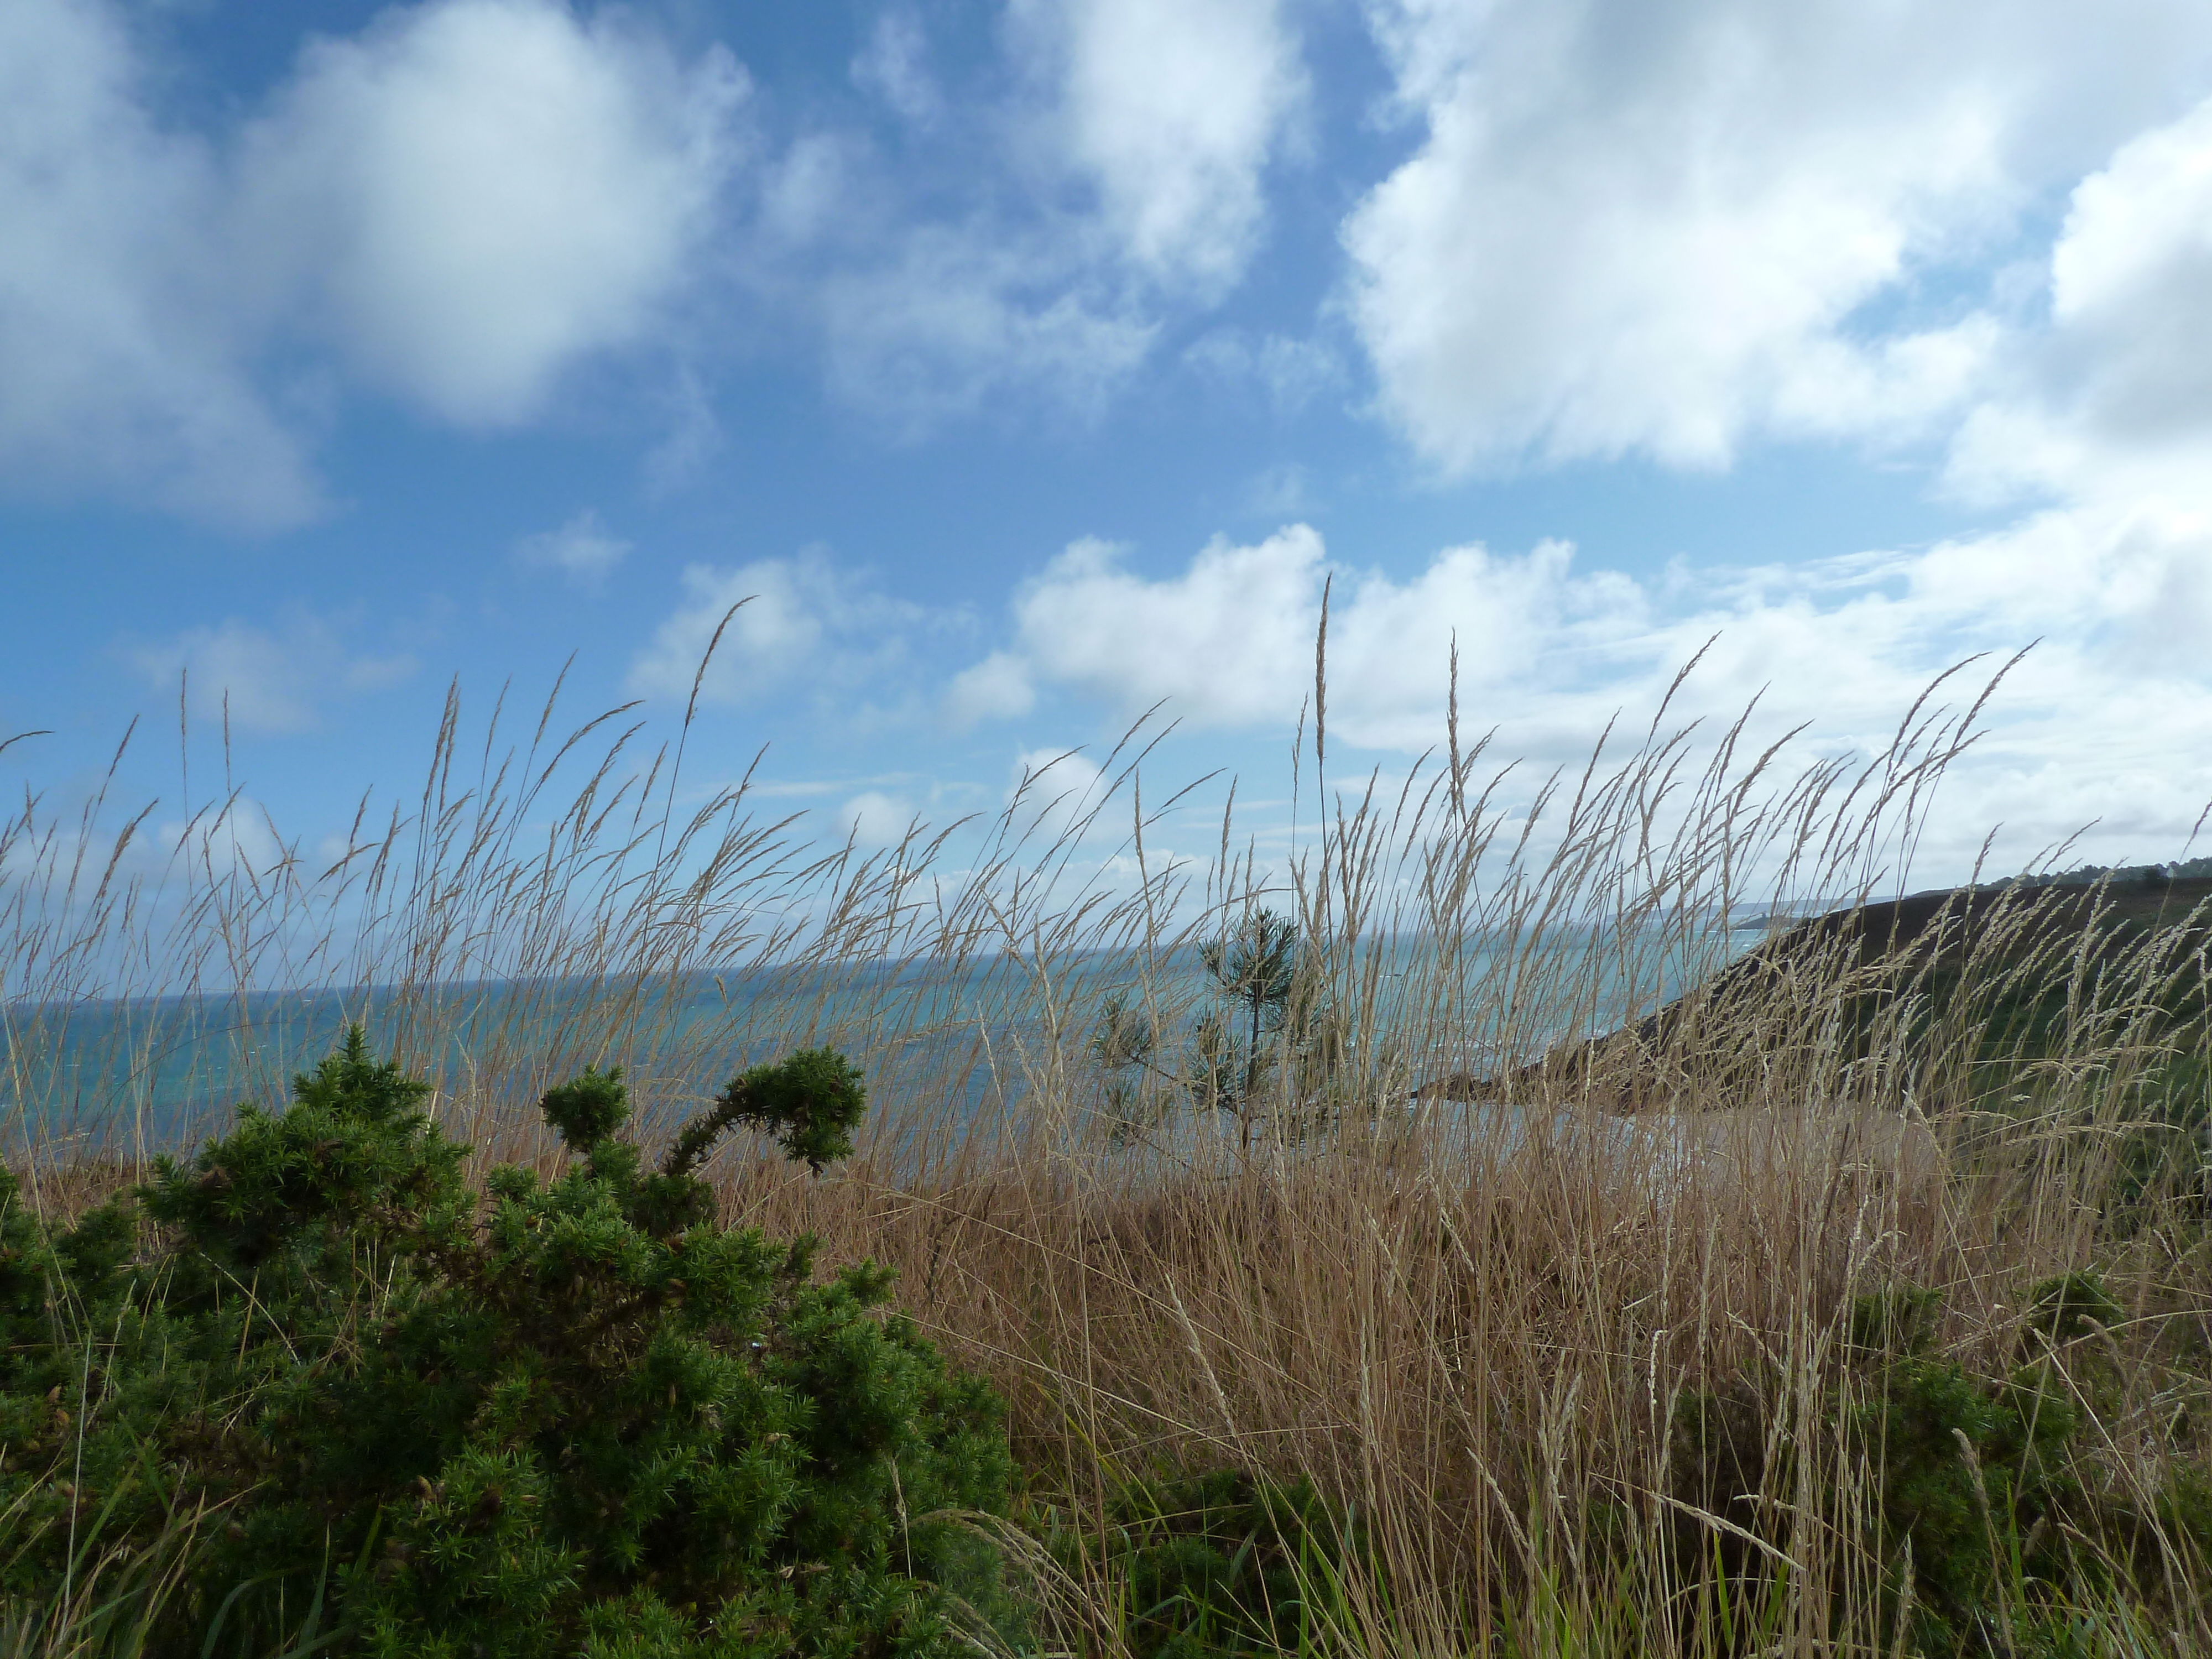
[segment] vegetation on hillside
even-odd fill
[[[2206,951],[2212,944],[2212,878],[2146,866],[2136,871],[1965,887],[1850,906],[1783,929],[1685,996],[1618,1031],[1556,1049],[1541,1061],[1490,1081],[1491,1094],[1565,1090],[1605,1109],[1626,1112],[1784,1102],[1790,1085],[1814,1076],[1869,1096],[1900,1088],[1986,1111],[2047,1097],[2049,1079],[2094,1069],[2100,1092],[2125,1096],[2140,1132],[2136,1157],[2190,1168],[2212,1156],[2205,1111]],[[2117,1074],[2104,1062],[2118,1055],[2127,1065]]]

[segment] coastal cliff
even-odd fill
[[[2008,1087],[2027,1072],[2062,1077],[2069,1054],[2122,1036],[2147,1064],[2143,1082],[2162,1094],[2203,1092],[2207,947],[2212,927],[2212,875],[2172,876],[2157,868],[2078,882],[2018,882],[1936,890],[1834,910],[1786,926],[1696,989],[1638,1021],[1594,1038],[1559,1045],[1538,1061],[1486,1080],[1455,1077],[1429,1086],[1436,1095],[1578,1103],[1617,1113],[1748,1109],[1791,1103],[1812,1080],[1856,1076],[1865,1093],[1900,1103],[1943,1067],[1966,1067],[1978,1096]]]

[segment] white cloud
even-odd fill
[[[173,858],[180,857],[195,868],[218,878],[236,874],[252,878],[269,874],[293,856],[293,849],[283,842],[264,804],[242,795],[228,801],[211,815],[162,823],[157,834],[161,848]]]
[[[1872,7],[1837,0],[1776,8],[1745,0],[1656,9],[1629,0],[1504,0],[1489,6],[1386,0],[1371,13],[1425,142],[1346,221],[1352,315],[1381,381],[1382,407],[1423,453],[1448,469],[1640,452],[1675,465],[1722,465],[1750,438],[1770,434],[1937,436],[1990,372],[2002,335],[1993,319],[1930,295],[1976,277],[2040,192],[2070,183],[2126,133],[2165,112],[2172,88],[2212,57],[2212,14],[2179,6],[2088,13],[2056,1],[1943,0]],[[1891,307],[1893,320],[1869,321],[1874,302]]]
[[[2057,331],[2094,339],[2094,394],[2121,423],[2158,429],[2178,417],[2196,425],[2212,414],[2212,370],[2200,349],[2212,317],[2212,100],[2207,100],[2179,121],[2139,136],[2118,149],[2107,166],[2077,185],[2051,260],[2051,318]]]
[[[593,508],[578,513],[556,530],[536,533],[521,538],[515,546],[516,557],[526,566],[557,571],[573,581],[595,588],[632,550],[634,544],[610,534]]]
[[[910,434],[975,414],[1038,411],[1092,420],[1145,362],[1173,317],[1218,304],[1242,278],[1266,236],[1266,176],[1300,129],[1307,79],[1285,0],[1008,0],[1002,40],[1009,59],[953,94],[932,75],[928,40],[915,10],[898,4],[881,12],[850,70],[856,83],[900,114],[910,129],[894,156],[857,132],[826,130],[807,133],[763,173],[758,242],[744,254],[751,283],[819,322],[833,394]],[[1299,343],[1270,337],[1238,372],[1294,406],[1334,368]]]
[[[2166,856],[2179,847],[2212,792],[2212,772],[2175,766],[2174,757],[2212,752],[2212,511],[2066,508],[2040,513],[2010,528],[1914,550],[1790,565],[1672,573],[1653,582],[1577,568],[1570,549],[1548,542],[1520,556],[1449,547],[1406,579],[1331,563],[1316,533],[1296,526],[1251,547],[1214,542],[1178,572],[1144,576],[1107,544],[1080,543],[1054,561],[1015,600],[1012,642],[988,659],[991,673],[1025,684],[1057,683],[1122,719],[1162,698],[1183,725],[1284,732],[1310,711],[1322,579],[1330,573],[1328,723],[1333,748],[1414,754],[1443,742],[1451,649],[1457,645],[1462,739],[1499,727],[1498,752],[1547,766],[1577,762],[1616,713],[1640,732],[1683,664],[1713,641],[1674,712],[1725,721],[1759,697],[1758,740],[1809,720],[1821,754],[1879,751],[1919,690],[1944,669],[1979,651],[1986,673],[2031,639],[2044,638],[1988,713],[1988,734],[1952,783],[1937,841],[1960,859],[1998,819],[2013,826],[2006,853],[2023,857],[2101,817],[2099,845],[2117,856]]]
[[[1950,455],[1948,483],[1970,500],[2051,494],[2080,502],[2212,503],[2212,378],[2201,344],[2212,325],[2212,99],[2172,122],[2136,136],[2075,188],[2045,271],[2049,317],[2017,326],[2008,345],[2012,373],[1963,423]]]
[[[946,712],[956,726],[965,727],[984,719],[1019,717],[1033,708],[1036,697],[1032,674],[1025,659],[1014,653],[999,651],[957,673],[951,683],[946,697]]]
[[[1008,12],[1018,34],[1053,83],[1049,124],[1072,166],[1093,183],[1107,221],[1128,260],[1158,281],[1218,293],[1239,278],[1259,240],[1264,216],[1262,172],[1308,94],[1304,66],[1280,0],[1012,0]]]
[[[1171,715],[1198,725],[1236,726],[1279,719],[1287,707],[1294,714],[1300,684],[1308,683],[1323,562],[1321,537],[1297,525],[1255,546],[1240,547],[1218,539],[1202,550],[1182,575],[1154,581],[1127,569],[1121,549],[1092,538],[1073,543],[1017,597],[1014,607],[1018,641],[1031,676],[1066,684],[1133,713],[1169,698]],[[1302,650],[1309,665],[1302,683],[1298,665]]]
[[[1072,544],[1015,599],[1016,649],[995,653],[962,678],[1010,685],[1056,681],[1130,716],[1164,700],[1164,714],[1193,727],[1288,726],[1311,701],[1324,579],[1331,574],[1320,534],[1301,524],[1250,546],[1215,539],[1181,573],[1154,580],[1128,569],[1121,549],[1092,539]],[[1330,597],[1328,651],[1331,725],[1355,742],[1424,744],[1443,719],[1454,638],[1460,648],[1463,690],[1510,684],[1528,688],[1579,677],[1641,617],[1644,599],[1635,586],[1620,576],[1574,574],[1566,546],[1548,542],[1522,559],[1498,557],[1474,545],[1449,550],[1409,583],[1374,573],[1340,572]],[[978,696],[975,713],[993,712]]]
[[[871,848],[896,845],[915,824],[916,815],[910,803],[904,799],[879,791],[865,791],[847,799],[837,811],[839,828],[858,846]]]
[[[405,655],[377,656],[352,651],[337,627],[310,612],[295,611],[273,631],[234,617],[213,626],[188,629],[165,642],[126,647],[125,655],[143,679],[155,690],[173,691],[182,679],[189,713],[197,719],[228,721],[238,730],[276,732],[310,731],[319,724],[319,707],[328,697],[373,691],[398,683],[413,673],[416,664]]]
[[[363,375],[460,424],[511,425],[537,413],[562,370],[588,354],[640,339],[711,228],[717,193],[738,158],[732,118],[747,94],[744,72],[718,47],[687,68],[650,37],[628,31],[608,15],[586,24],[555,0],[438,0],[386,16],[357,39],[313,41],[293,84],[247,137],[244,161],[248,218],[311,293],[313,313]]]
[[[196,518],[252,529],[279,528],[313,515],[320,500],[295,424],[258,387],[247,365],[255,327],[240,308],[228,250],[216,229],[230,201],[221,157],[209,143],[160,125],[147,110],[146,73],[118,9],[94,0],[11,0],[0,14],[0,482],[39,495],[105,492]]]
[[[295,848],[283,840],[264,803],[241,792],[207,803],[190,817],[161,820],[144,828],[135,824],[126,841],[85,820],[75,829],[48,822],[27,834],[21,821],[0,830],[0,879],[58,896],[81,878],[86,863],[132,882],[149,884],[141,892],[158,903],[161,878],[180,865],[205,877],[266,877],[295,857]]]
[[[322,507],[309,455],[331,399],[326,371],[297,346],[328,347],[356,378],[465,426],[511,425],[538,414],[563,373],[593,355],[655,338],[713,235],[723,184],[739,160],[743,72],[718,48],[686,64],[611,10],[587,24],[558,0],[436,0],[387,11],[359,36],[312,40],[291,77],[237,131],[186,131],[152,113],[168,64],[149,60],[112,0],[12,0],[0,15],[0,481],[39,494],[100,493],[246,529],[283,528]]]
[[[933,620],[921,607],[891,599],[854,573],[842,570],[817,551],[794,558],[762,560],[729,569],[695,563],[683,572],[684,599],[634,660],[627,680],[632,693],[682,702],[690,699],[696,676],[702,704],[732,705],[762,699],[796,686],[821,696],[851,691],[902,656],[909,633]],[[707,653],[726,616],[729,620],[710,660]]]

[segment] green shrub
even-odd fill
[[[738,1078],[654,1171],[618,1133],[629,1114],[618,1073],[588,1073],[546,1095],[542,1109],[573,1158],[550,1184],[520,1166],[492,1170],[482,1199],[464,1181],[465,1154],[421,1109],[426,1085],[370,1057],[357,1028],[276,1113],[244,1109],[234,1131],[51,1239],[0,1176],[0,1506],[8,1515],[0,1589],[21,1601],[57,1595],[86,1534],[124,1541],[173,1536],[179,1513],[198,1518],[198,1545],[159,1626],[155,1652],[271,1652],[303,1637],[374,1655],[670,1656],[967,1651],[961,1622],[1000,1615],[996,1557],[963,1516],[1005,1509],[1010,1467],[998,1402],[981,1382],[951,1372],[907,1317],[882,1312],[890,1275],[869,1264],[817,1279],[811,1243],[721,1227],[696,1165],[733,1124],[763,1128],[815,1167],[847,1152],[865,1100],[855,1073],[833,1053],[803,1054]]]
[[[1899,1589],[1908,1582],[1922,1650],[1934,1655],[1973,1645],[1977,1637],[1996,1636],[2016,1610],[2023,1613],[2027,1585],[2072,1586],[2091,1570],[2066,1544],[2066,1522],[2093,1528],[2099,1525],[2066,1455],[2081,1420],[2071,1403],[2045,1376],[2027,1371],[2001,1385],[1974,1377],[1955,1363],[1914,1357],[1896,1361],[1880,1378],[1879,1391],[1857,1408],[1854,1428],[1877,1474],[1884,1555]]]
[[[2076,1271],[2043,1280],[2033,1289],[2026,1340],[2034,1358],[2119,1324],[2126,1310],[2111,1296],[2095,1273]]]
[[[1054,1535],[1060,1553],[1071,1566],[1088,1557],[1088,1576],[1118,1583],[1121,1596],[1120,1637],[1133,1659],[1191,1659],[1310,1652],[1338,1645],[1349,1622],[1342,1605],[1341,1587],[1350,1553],[1361,1548],[1358,1529],[1303,1480],[1285,1486],[1231,1468],[1125,1482],[1111,1493],[1102,1523],[1079,1533],[1063,1526]]]
[[[1855,1516],[1883,1570],[1884,1607],[1899,1650],[1928,1656],[2063,1654],[2130,1650],[2112,1634],[2169,1592],[2172,1554],[2212,1555],[2212,1495],[2197,1478],[2179,1473],[2152,1494],[2097,1476],[2090,1449],[2111,1437],[2084,1431],[2119,1408],[2118,1371],[2104,1334],[2124,1313],[2094,1273],[2075,1273],[2044,1281],[2031,1291],[2017,1364],[2006,1376],[1979,1376],[1936,1350],[1944,1310],[1938,1293],[1905,1283],[1886,1286],[1852,1303],[1843,1334],[1850,1364],[1825,1408],[1854,1463],[1871,1478],[1863,1502],[1832,1490],[1826,1501],[1836,1516]],[[1736,1606],[1754,1600],[1788,1540],[1789,1509],[1759,1497],[1795,1489],[1797,1451],[1771,1419],[1775,1388],[1735,1387],[1678,1396],[1670,1424],[1669,1480],[1679,1516],[1666,1568],[1677,1589],[1718,1578]]]
[[[1942,1313],[1942,1297],[1932,1289],[1897,1283],[1856,1297],[1851,1305],[1848,1333],[1849,1348],[1855,1358],[1878,1358],[1894,1355],[1916,1356],[1923,1353],[1932,1342]]]

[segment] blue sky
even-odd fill
[[[1717,635],[1681,706],[1724,714],[1761,690],[1771,729],[1809,720],[1808,756],[1875,744],[1943,666],[2036,642],[1941,804],[1928,873],[1952,874],[1994,825],[2014,862],[2089,824],[2084,853],[2143,859],[2181,851],[2212,778],[2212,10],[2185,0],[921,0],[793,6],[484,0],[249,6],[233,0],[10,0],[0,11],[0,694],[1,771],[59,811],[82,799],[135,715],[125,793],[181,803],[174,724],[181,677],[204,779],[226,706],[234,782],[283,836],[311,848],[342,828],[357,796],[418,778],[449,681],[480,711],[507,685],[534,702],[573,654],[566,706],[580,716],[631,697],[672,730],[714,620],[750,594],[708,676],[687,767],[703,788],[771,744],[760,777],[836,836],[997,807],[1027,757],[1105,746],[1156,702],[1181,723],[1151,764],[1164,786],[1223,767],[1261,804],[1283,796],[1324,580],[1332,580],[1332,723],[1346,775],[1400,771],[1442,735],[1446,653],[1458,640],[1468,721],[1543,766],[1576,757],[1616,709],[1646,717],[1679,665]]]

